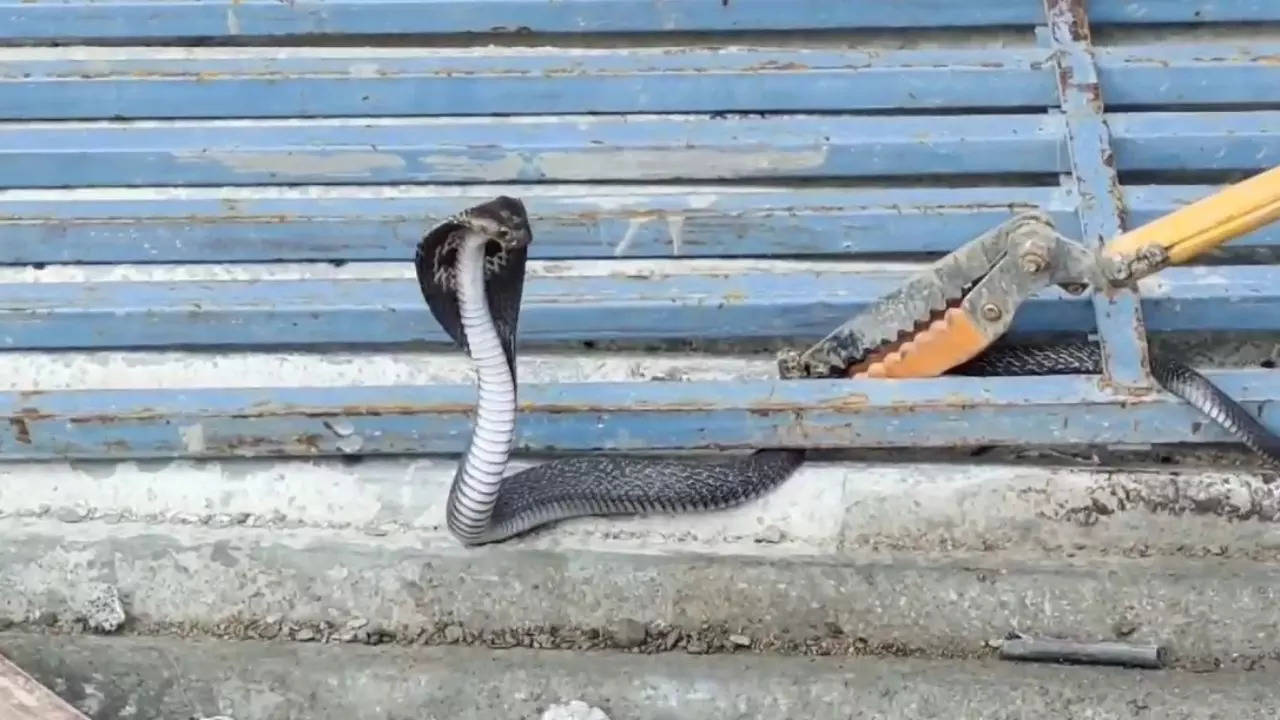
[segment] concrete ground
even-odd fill
[[[886,658],[821,658],[802,660],[752,654],[706,656],[456,648],[337,646],[281,642],[244,642],[142,638],[52,638],[0,632],[0,649],[97,720],[170,720],[219,717],[235,720],[510,720],[574,717],[574,713],[547,709],[581,700],[577,716],[626,720],[754,720],[758,718],[952,720],[1158,718],[1162,720],[1273,719],[1280,699],[1280,675],[1273,669],[1208,673],[1024,664],[988,660],[950,661]]]
[[[552,705],[578,699],[590,705],[553,711],[547,720],[611,718],[1124,718],[1274,717],[1280,636],[1280,482],[1247,467],[1210,470],[1192,464],[1123,470],[988,462],[944,463],[870,461],[810,462],[774,493],[733,511],[689,516],[574,520],[497,547],[463,549],[440,527],[452,460],[382,458],[359,462],[246,460],[220,462],[0,464],[0,631],[0,649],[97,720],[153,718],[309,719],[538,718]],[[1163,671],[1035,666],[996,661],[993,648],[1009,631],[1082,640],[1121,640],[1167,645],[1173,666]]]
[[[570,521],[518,541],[476,549],[461,548],[440,526],[452,462],[384,459],[356,463],[247,461],[219,463],[4,465],[0,475],[0,623],[79,630],[117,595],[128,621],[93,620],[134,633],[270,639],[331,637],[357,642],[371,633],[426,643],[578,648],[621,647],[723,649],[733,634],[748,637],[753,648],[796,654],[867,652],[967,658],[1010,631],[1093,639],[1121,636],[1169,644],[1178,664],[1221,665],[1269,656],[1280,648],[1280,488],[1245,470],[1154,469],[1123,471],[978,464],[809,463],[775,493],[734,511],[701,515]]]

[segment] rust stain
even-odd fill
[[[44,420],[54,418],[53,414],[42,411],[34,407],[26,406],[19,409],[16,414],[26,421],[36,420]]]
[[[9,422],[13,430],[15,439],[18,443],[30,445],[32,442],[29,425],[24,418],[11,418]]]
[[[101,424],[106,425],[124,420],[133,421],[142,421],[163,420],[170,417],[171,413],[164,412],[151,408],[141,408],[133,411],[120,413],[100,413],[85,415],[69,416],[64,419],[68,424],[81,425]]]
[[[322,439],[320,435],[316,434],[304,434],[295,438],[296,444],[312,452],[317,453],[321,451],[321,443]]]
[[[807,65],[793,61],[789,62],[782,62],[774,60],[768,60],[743,68],[747,72],[778,71],[805,71],[811,69]]]
[[[851,392],[817,402],[792,399],[772,399],[768,397],[746,400],[645,402],[641,401],[564,403],[527,401],[519,403],[518,412],[548,415],[584,414],[591,415],[626,414],[661,414],[707,412],[742,412],[758,416],[793,412],[801,421],[808,412],[821,411],[856,413],[871,407],[871,397],[862,393]],[[186,418],[213,418],[231,420],[260,420],[284,417],[321,421],[335,418],[430,415],[470,415],[476,410],[473,402],[452,402],[427,404],[348,405],[335,407],[301,407],[260,402],[243,411],[222,413],[197,410],[180,414]],[[10,415],[9,421],[19,442],[30,443],[30,421],[56,419],[73,426],[108,426],[125,422],[173,422],[175,412],[166,409],[143,407],[120,412],[66,415],[44,412],[32,407],[24,407]],[[232,450],[259,447],[304,446],[318,451],[328,439],[328,433],[316,432],[285,439],[270,434],[233,437],[219,442],[219,446]],[[936,408],[953,409],[967,407],[960,397],[948,397],[939,402],[923,404],[904,401],[901,405],[879,406],[876,411],[890,413],[910,413]],[[128,449],[127,443],[115,449]]]
[[[693,412],[710,409],[705,405],[697,403],[678,403],[652,404],[640,402],[622,405],[607,405],[563,404],[553,403],[541,404],[528,402],[520,405],[520,411],[526,413],[558,414],[646,412]],[[467,411],[471,411],[474,407],[467,405]]]
[[[520,405],[519,412],[526,413],[557,414],[656,413],[722,411],[741,411],[756,415],[784,412],[807,412],[818,408],[835,409],[849,409],[867,406],[869,398],[860,394],[852,394],[843,398],[816,404],[766,400],[744,403],[708,403],[686,402],[652,403],[638,402],[614,405],[594,404],[542,404],[527,402]],[[467,411],[471,410],[473,406],[467,405]]]
[[[474,410],[474,404],[439,404],[427,406],[407,405],[365,406],[342,406],[337,411],[327,410],[306,414],[310,417],[331,416],[357,416],[372,417],[387,415],[408,415],[424,413],[468,413]]]
[[[230,419],[248,419],[291,416],[299,416],[310,419],[324,419],[349,416],[366,417],[374,417],[388,415],[403,415],[457,413],[471,412],[474,408],[473,404],[450,404],[446,403],[429,405],[384,405],[370,406],[350,405],[333,408],[326,407],[322,408],[287,406],[277,406],[268,401],[253,404],[252,411],[229,413],[224,416]]]
[[[860,393],[851,393],[842,397],[818,403],[815,407],[827,410],[848,411],[867,407],[870,403],[870,399],[868,395]]]
[[[305,433],[295,436],[278,438],[273,436],[255,435],[239,435],[226,438],[215,446],[210,446],[209,452],[226,452],[234,455],[253,454],[268,456],[288,456],[299,451],[305,451],[313,454],[322,452],[323,439],[319,434]]]

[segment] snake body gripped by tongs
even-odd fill
[[[765,494],[789,478],[806,456],[801,449],[768,449],[718,462],[606,455],[564,457],[506,476],[505,472],[514,446],[517,408],[516,338],[531,228],[523,202],[502,195],[454,214],[428,231],[417,248],[415,270],[424,299],[437,322],[470,359],[477,373],[478,397],[473,432],[453,479],[445,512],[448,529],[466,546],[502,541],[548,523],[575,517],[709,511],[739,505]],[[1011,257],[1022,288],[1074,275],[1071,266],[1092,261],[1093,255],[1053,232],[1041,214],[1022,214],[943,259],[905,285],[898,293],[944,310],[928,329],[943,330],[941,343],[930,343],[927,332],[904,341],[893,325],[908,316],[875,318],[886,309],[914,306],[882,301],[830,335],[805,356],[793,354],[779,361],[783,377],[841,373],[877,377],[929,376],[943,373],[1009,375],[1101,372],[1101,355],[1095,344],[986,347],[1002,330],[997,318],[983,331],[954,320],[957,307],[937,289],[956,283],[966,303],[981,302],[994,296],[983,288],[1008,287],[1009,278],[987,269],[977,284],[962,281],[974,262],[998,265]],[[1280,439],[1196,371],[1170,358],[1153,363],[1156,378],[1165,388],[1192,404],[1269,461],[1280,464]],[[1169,253],[1144,250],[1136,256],[1140,262],[1164,263]],[[863,367],[851,369],[855,357]]]

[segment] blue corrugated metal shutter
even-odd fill
[[[446,340],[419,298],[408,259],[420,234],[444,215],[500,192],[523,197],[534,219],[535,245],[522,322],[522,345],[557,370],[524,374],[520,444],[534,450],[1209,441],[1227,437],[1168,396],[1136,405],[1090,378],[948,379],[900,383],[774,380],[765,348],[815,339],[891,286],[918,262],[955,247],[1021,208],[1044,207],[1069,236],[1097,239],[1156,217],[1233,179],[1280,163],[1280,44],[1143,30],[1145,25],[1280,20],[1280,4],[1242,0],[1212,2],[1094,0],[1089,20],[1109,34],[1094,47],[1067,22],[1048,32],[1039,2],[821,2],[778,0],[654,3],[648,0],[420,0],[65,2],[2,0],[0,13],[0,201],[0,344],[11,351],[45,351],[51,367],[74,367],[47,393],[16,381],[0,398],[12,431],[0,437],[0,455],[11,458],[359,454],[460,451],[468,426],[470,383],[461,355],[447,350],[415,376],[387,354]],[[1015,332],[1102,332],[1117,381],[1140,382],[1141,333],[1221,331],[1275,333],[1280,327],[1279,227],[1238,240],[1212,264],[1170,269],[1143,285],[1142,297],[1100,307],[1050,292],[1021,311]],[[1280,423],[1276,373],[1239,367],[1211,373],[1223,389]],[[153,373],[84,359],[95,351],[196,352]],[[647,348],[692,342],[702,354],[646,355]],[[1090,99],[1096,79],[1108,109],[1104,118]],[[730,343],[736,355],[711,354],[714,344]]]

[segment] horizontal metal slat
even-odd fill
[[[1091,0],[1086,4],[1090,25],[1130,25],[1232,23],[1265,22],[1280,21],[1280,6],[1270,0]]]
[[[636,32],[1005,26],[1043,24],[1043,6],[1030,0],[974,0],[962,4],[932,0],[847,0],[835,3],[824,0],[734,0],[728,4],[695,0],[562,0],[552,3],[541,0],[299,0],[284,4],[271,0],[1,0],[0,7],[0,40],[108,39],[217,37],[240,38],[286,35],[401,34],[494,32]],[[1087,7],[1093,24],[1130,24],[1280,21],[1280,7],[1269,0],[1094,0]]]
[[[1108,107],[1128,107],[1172,105],[1195,106],[1231,105],[1252,106],[1280,104],[1280,42],[1237,41],[1233,42],[1178,43],[1139,45],[1097,46],[1093,48],[1105,102]]]
[[[224,280],[196,277],[167,281],[162,273],[137,282],[12,282],[0,285],[0,346],[17,349],[184,346],[258,346],[391,343],[448,341],[426,309],[407,263],[390,267],[382,277],[251,280],[244,277]],[[572,264],[552,263],[550,273],[534,272],[527,280],[520,327],[522,341],[542,343],[624,340],[732,340],[820,336],[903,281],[905,274],[836,264],[738,263],[723,261],[672,272],[647,267],[656,261],[598,264],[596,274],[577,273]],[[1204,268],[1171,268],[1143,282],[1143,304],[1149,330],[1280,331],[1280,266],[1221,266]],[[1055,290],[1046,291],[1025,305],[1015,318],[1013,331],[1090,331],[1095,317],[1087,298],[1073,298]],[[672,261],[677,270],[696,261]]]
[[[1061,232],[1076,239],[1081,233],[1073,199],[1059,187],[897,188],[842,188],[646,185],[483,185],[475,186],[352,186],[0,190],[0,263],[144,263],[407,260],[424,230],[459,209],[503,193],[523,198],[535,227],[531,258],[778,256],[945,253],[1005,220],[1012,212],[1036,207],[1049,212]],[[1215,191],[1218,186],[1126,186],[1124,200],[1129,228],[1144,224]],[[1280,225],[1272,224],[1231,242],[1230,247],[1280,247]]]
[[[952,9],[927,0],[910,0],[890,4],[869,0],[833,4],[820,0],[741,0],[726,6],[687,0],[654,3],[649,0],[565,0],[553,3],[537,0],[301,0],[291,5],[276,5],[273,0],[168,0],[91,2],[87,0],[68,2],[5,0],[0,3],[0,38],[245,37],[308,34],[375,34],[508,32],[524,29],[534,32],[648,32],[718,30],[769,30],[878,27],[1003,25],[1034,21],[1036,7],[1029,2],[1023,7],[993,0],[980,0],[963,9]]]
[[[1271,169],[1280,162],[1280,111],[1256,111],[1252,112],[1201,112],[1197,113],[1161,112],[1109,113],[1106,119],[1112,135],[1112,144],[1117,170],[1124,171],[1241,171],[1253,172]]]
[[[596,113],[789,112],[1045,107],[1058,104],[1050,51],[1042,48],[958,48],[919,50],[863,50],[674,47],[610,49],[554,48],[261,48],[0,48],[0,119],[304,117]],[[1159,44],[1098,48],[1098,64],[1108,104],[1128,106],[1280,103],[1280,43]]]
[[[648,185],[483,185],[471,186],[168,188],[45,190],[0,190],[0,263],[133,262],[253,262],[283,260],[407,260],[425,230],[459,209],[503,193],[523,199],[536,233],[530,256],[538,258],[678,257],[946,252],[1000,223],[1014,210],[1038,207],[1050,212],[1062,231],[1074,237],[1080,234],[1073,203],[1059,187],[901,188],[896,189]]]
[[[293,121],[265,120],[16,123],[0,125],[0,187],[94,187],[98,186],[509,182],[699,180],[961,175],[1013,173],[1056,173],[1068,170],[1060,115],[1031,115],[897,116],[778,116],[767,118],[668,116],[551,116],[508,118],[396,118]],[[1280,111],[1249,112],[1121,113],[1110,115],[1117,167],[1122,171],[1263,170],[1280,160]]]
[[[550,48],[402,49],[340,48],[141,48],[0,48],[0,119],[192,118],[459,115],[574,113],[754,112],[759,111],[811,112],[904,109],[1047,107],[1057,101],[1046,49],[965,49],[885,51],[677,47],[610,50]]]
[[[1162,393],[1143,399],[1113,397],[1100,390],[1095,377],[947,378],[927,380],[833,380],[522,384],[516,443],[518,451],[563,451],[781,447],[833,448],[848,447],[1208,442],[1228,442],[1232,438],[1179,399]],[[0,393],[0,417],[8,420],[0,437],[0,453],[7,459],[187,457],[461,452],[469,434],[475,395],[471,385],[406,385],[382,387],[63,391],[39,393]],[[1280,420],[1280,376],[1273,372],[1234,370],[1207,373],[1212,381],[1274,427]]]
[[[413,279],[405,279],[139,282],[0,284],[0,343],[9,348],[132,347],[175,345],[256,345],[342,343],[448,342],[442,330],[430,316]],[[622,339],[770,337],[798,333],[820,334],[839,323],[855,308],[890,290],[901,274],[788,273],[783,270],[735,274],[728,264],[721,275],[674,275],[645,277],[644,269],[632,263],[634,275],[528,277],[519,332],[525,342],[602,341]],[[1074,313],[1056,305],[1038,314],[1051,325],[1088,326],[1092,315],[1085,303],[1068,303]],[[1035,319],[1036,307],[1025,313]]]
[[[0,186],[16,187],[438,182],[627,181],[889,175],[1055,172],[1063,169],[1061,118],[1042,115],[931,117],[782,116],[770,118],[659,116],[569,116],[454,118],[402,118],[311,120],[144,121],[111,123],[37,123],[0,125]],[[1223,143],[1247,146],[1235,151],[1254,155],[1256,138],[1226,134],[1239,122],[1226,118],[1209,129],[1223,133]]]

